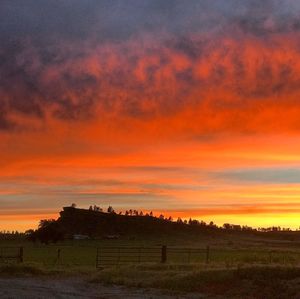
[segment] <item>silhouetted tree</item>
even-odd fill
[[[38,227],[42,229],[50,225],[50,224],[55,222],[55,219],[44,219],[40,220]]]
[[[224,223],[223,226],[224,229],[229,230],[231,229],[231,225],[228,223]]]
[[[112,206],[109,206],[107,210],[108,213],[114,213],[114,208],[113,210]]]
[[[56,242],[64,240],[64,234],[61,227],[58,222],[53,219],[45,219],[40,221],[38,230],[34,231],[29,237],[29,239],[42,241],[40,242],[47,244],[51,242],[56,243]]]

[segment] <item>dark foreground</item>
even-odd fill
[[[0,298],[3,299],[21,298],[30,299],[48,299],[61,298],[65,299],[78,298],[97,298],[106,299],[123,298],[136,299],[140,298],[151,299],[188,298],[200,298],[192,295],[188,296],[166,295],[159,291],[139,288],[129,288],[121,286],[113,285],[94,284],[86,282],[84,279],[76,278],[53,279],[49,278],[37,278],[33,277],[21,278],[13,278],[0,278]]]
[[[90,271],[86,272],[73,269],[67,272],[61,269],[45,270],[23,265],[25,266],[8,266],[0,267],[0,298],[85,298],[101,298],[105,299],[116,298],[141,298],[164,299],[179,298],[194,299],[198,298],[207,299],[223,299],[227,298],[244,299],[300,299],[300,268],[296,267],[268,266],[255,266],[229,269],[211,268],[202,269],[197,265],[164,265],[142,265],[105,269],[101,271]]]

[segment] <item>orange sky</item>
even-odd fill
[[[32,32],[17,39],[16,51],[7,40],[7,46],[0,47],[0,56],[6,58],[0,73],[3,77],[0,92],[1,103],[0,118],[0,230],[23,230],[37,226],[38,219],[57,217],[60,208],[75,202],[80,208],[95,204],[105,207],[112,205],[116,210],[137,209],[187,218],[191,217],[221,224],[226,222],[257,227],[278,225],[295,229],[299,227],[300,205],[300,121],[300,79],[299,32],[288,27],[280,28],[277,13],[267,11],[265,18],[258,18],[263,27],[243,29],[241,24],[231,23],[221,32],[219,27],[216,32],[191,30],[181,35],[174,33],[167,27],[148,32],[144,30],[118,39],[100,39],[95,32],[84,39],[74,38],[57,38],[57,32],[46,43],[41,37]],[[249,20],[260,13],[250,10],[246,14]],[[221,12],[225,14],[225,8],[221,5]]]

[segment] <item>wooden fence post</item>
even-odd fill
[[[118,267],[120,263],[120,258],[121,250],[119,246],[118,251],[117,264]]]
[[[141,263],[141,249],[139,246],[138,253],[138,263]]]
[[[163,245],[161,249],[161,263],[166,263],[167,259],[167,246]]]
[[[206,264],[210,263],[209,262],[209,261],[210,255],[209,257],[210,249],[208,245],[206,248]]]
[[[96,268],[100,267],[99,266],[99,247],[97,247],[96,256]]]
[[[191,255],[191,250],[189,247],[188,252],[188,263],[190,263]]]
[[[54,262],[54,265],[62,265],[61,254],[61,250],[59,247],[57,250],[57,254],[56,258]]]
[[[19,258],[19,262],[22,263],[23,263],[23,247],[20,247]]]

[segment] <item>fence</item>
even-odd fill
[[[235,266],[239,264],[286,264],[296,266],[300,266],[300,250],[296,248],[293,250],[288,250],[243,248],[239,249],[215,247],[190,248],[167,246],[138,247],[118,246],[105,247],[87,246],[79,246],[32,246],[20,247],[0,247],[0,263],[20,262],[40,264],[47,266],[84,266],[95,267],[95,261],[97,267],[102,267],[129,264],[147,263],[200,264],[210,264],[226,266]]]
[[[0,263],[4,263],[17,262],[22,263],[23,261],[23,247],[0,247]]]
[[[151,263],[166,262],[166,246],[162,246],[161,248],[159,247],[107,247],[97,248],[96,265],[97,268],[105,266],[109,266],[125,264],[131,264],[148,262]]]
[[[209,246],[207,246],[203,248],[192,248],[172,247],[168,247],[166,251],[167,253],[166,261],[172,262],[189,263],[193,262],[204,263],[208,264],[210,262],[211,254],[211,250]]]
[[[209,254],[210,250],[208,245],[205,249],[199,248],[180,248],[172,247],[163,246],[159,247],[107,247],[97,248],[96,265],[97,268],[101,267],[119,265],[126,264],[149,263],[165,263],[168,261],[178,261],[190,263],[192,259],[196,256],[199,258],[196,260],[202,260],[202,256],[204,262],[209,263]]]
[[[206,247],[200,248],[194,248],[172,247],[162,246],[160,247],[107,247],[97,248],[96,266],[98,267],[113,266],[125,264],[152,263],[181,263],[185,264],[192,263],[207,264],[211,263],[228,265],[245,264],[281,264],[300,265],[300,251],[283,251],[269,250],[227,249]]]

